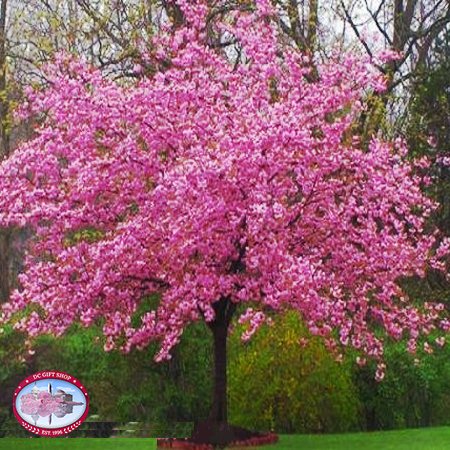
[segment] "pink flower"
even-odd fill
[[[384,379],[385,375],[384,371],[378,370],[377,369],[375,377],[376,381],[382,381]]]
[[[361,366],[364,366],[366,363],[366,359],[364,358],[360,358],[359,355],[356,359],[357,364]]]
[[[308,339],[304,338],[300,338],[299,341],[300,346],[302,347],[306,347],[308,344]]]
[[[427,140],[427,143],[432,147],[436,147],[437,143],[436,137],[434,136],[429,136]]]
[[[376,54],[376,58],[383,64],[385,64],[390,61],[394,60],[398,60],[402,58],[402,57],[401,53],[394,51],[390,49],[384,49]]]

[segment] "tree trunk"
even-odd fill
[[[0,145],[0,162],[9,156],[10,150],[10,135],[7,121],[9,112],[6,91],[6,20],[7,0],[2,0],[0,7]],[[9,229],[0,228],[0,303],[4,303],[9,299],[10,289],[10,272],[9,267],[11,239],[11,233]]]
[[[6,22],[7,0],[2,0],[0,10],[0,114],[1,128],[0,126],[1,150],[0,161],[4,158],[8,158],[10,151],[10,136],[8,123],[9,108],[6,90]]]
[[[195,429],[193,438],[200,443],[207,443],[221,446],[226,445],[234,440],[234,432],[232,427],[228,423],[227,386],[227,339],[229,326],[234,313],[236,309],[236,304],[232,302],[229,297],[221,297],[220,300],[212,305],[216,317],[210,322],[206,322],[212,333],[214,345],[214,389],[212,397],[212,404],[211,413],[209,419],[202,423],[197,423]],[[203,314],[199,307],[200,312]]]
[[[217,423],[227,423],[228,419],[227,398],[227,339],[229,326],[234,313],[236,309],[236,304],[232,302],[228,297],[222,297],[219,301],[213,304],[213,308],[215,313],[215,317],[213,321],[207,323],[213,335],[214,349],[214,365],[215,369],[214,376],[214,387],[212,407],[210,419]]]
[[[216,326],[211,328],[214,342],[214,380],[215,382],[214,387],[211,417],[216,423],[227,423],[228,419],[227,398],[227,343],[228,325],[224,323],[221,323]]]
[[[317,43],[317,38],[318,16],[318,0],[309,0],[309,11],[307,31],[307,45],[310,55],[313,56],[316,49]]]
[[[0,304],[8,301],[10,294],[10,269],[9,265],[10,259],[11,233],[9,229],[0,228]]]

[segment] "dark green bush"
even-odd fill
[[[101,326],[92,326],[87,329],[78,324],[73,325],[66,335],[58,339],[48,336],[41,336],[37,342],[34,366],[36,371],[45,370],[59,370],[70,374],[79,379],[85,386],[90,398],[90,413],[99,415],[101,420],[106,421],[166,422],[170,423],[189,422],[207,417],[211,403],[212,381],[211,336],[205,324],[200,322],[189,326],[185,331],[179,345],[173,349],[171,360],[157,363],[153,359],[159,349],[159,343],[155,342],[142,351],[136,349],[127,355],[122,355],[118,352],[104,353],[103,348]],[[153,308],[156,301],[154,297],[152,302],[145,302],[146,308]],[[96,336],[100,336],[99,342],[95,344]],[[138,313],[145,312],[145,308]]]
[[[406,342],[393,342],[387,341],[385,347],[386,376],[382,382],[376,382],[373,377],[374,367],[359,368],[355,366],[354,373],[354,380],[359,392],[359,397],[363,406],[365,429],[370,430],[380,430],[450,425],[450,354],[447,343],[442,349],[434,345],[434,354],[427,354],[422,351],[416,356],[410,356],[406,350]],[[414,361],[419,356],[420,362]]]

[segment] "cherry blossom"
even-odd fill
[[[26,414],[32,415],[33,414],[38,414],[42,417],[45,417],[55,412],[59,411],[59,405],[62,401],[61,399],[55,398],[49,393],[45,391],[41,391],[37,396],[31,393],[21,396],[21,411]]]
[[[264,311],[291,307],[297,309],[312,333],[325,337],[337,347],[351,345],[378,362],[377,379],[384,378],[383,341],[374,335],[373,324],[381,324],[392,338],[410,337],[408,349],[414,353],[419,334],[434,328],[446,333],[450,326],[440,305],[431,311],[414,308],[396,282],[401,276],[424,276],[430,264],[445,271],[450,241],[439,244],[439,232],[424,234],[426,220],[438,205],[422,193],[416,167],[407,161],[407,148],[401,138],[389,143],[374,137],[367,152],[357,149],[358,137],[349,135],[352,123],[364,109],[365,94],[385,88],[385,80],[368,59],[349,52],[317,65],[318,82],[308,80],[311,67],[306,56],[280,42],[269,1],[259,0],[253,13],[230,13],[236,20],[225,20],[217,26],[240,39],[248,63],[234,64],[207,46],[205,32],[206,3],[179,1],[187,21],[187,27],[153,37],[158,57],[172,60],[172,67],[132,86],[120,86],[84,61],[61,52],[43,69],[50,85],[43,91],[28,87],[26,101],[17,112],[18,117],[46,112],[47,118],[35,138],[23,143],[0,167],[0,225],[33,226],[37,237],[30,247],[18,288],[3,306],[2,323],[11,323],[31,339],[46,332],[60,337],[75,320],[87,326],[104,316],[105,351],[142,349],[155,339],[162,343],[156,361],[170,357],[170,350],[178,343],[185,327],[200,318],[212,325],[222,302],[231,305],[250,302],[262,310],[247,309],[240,321],[248,325],[241,338],[247,341],[269,317]],[[162,293],[159,308],[142,314],[140,326],[132,327],[131,318],[145,297],[155,292]],[[38,308],[19,320],[16,313],[33,304]],[[424,168],[428,163],[424,158],[415,164]]]

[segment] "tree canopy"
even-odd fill
[[[367,92],[383,90],[386,81],[367,57],[351,54],[339,55],[316,67],[318,76],[311,80],[308,57],[288,46],[282,49],[270,2],[260,0],[254,12],[231,12],[218,26],[240,37],[247,62],[234,64],[208,47],[205,25],[207,7],[202,1],[194,5],[179,1],[187,23],[174,33],[162,33],[152,37],[158,59],[171,61],[171,67],[151,78],[143,77],[136,86],[120,86],[84,61],[60,52],[44,69],[50,85],[44,90],[27,88],[28,103],[23,105],[17,115],[45,113],[47,117],[36,138],[24,143],[0,166],[0,222],[3,226],[31,224],[37,234],[19,278],[22,288],[14,291],[3,309],[2,323],[12,321],[31,338],[44,333],[60,335],[77,319],[85,326],[104,317],[105,350],[143,348],[153,340],[162,340],[157,360],[167,358],[188,323],[203,318],[209,325],[224,317],[226,328],[238,302],[258,302],[262,310],[248,310],[240,319],[251,324],[241,338],[248,340],[266,318],[264,309],[279,311],[287,304],[298,310],[312,333],[325,336],[331,345],[352,345],[379,362],[377,379],[383,378],[383,342],[378,333],[379,326],[396,339],[409,332],[409,349],[414,352],[418,335],[439,325],[444,333],[450,328],[450,322],[440,316],[442,304],[428,304],[420,310],[412,306],[396,282],[400,276],[424,275],[429,264],[444,269],[450,241],[444,240],[437,252],[439,233],[424,233],[425,220],[438,205],[422,193],[421,186],[431,181],[419,173],[429,163],[425,157],[414,164],[407,161],[405,143],[373,139],[367,152],[356,149],[357,137],[347,135],[357,114],[364,109],[362,100]],[[163,294],[159,308],[143,313],[140,327],[130,324],[142,298],[157,290]],[[387,52],[378,56],[381,63],[396,57]]]

